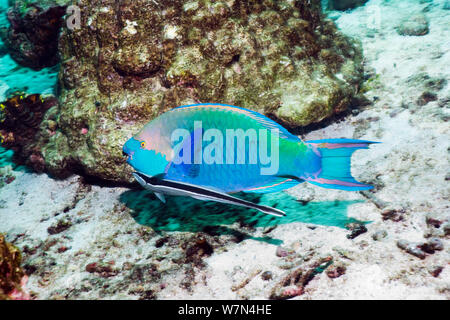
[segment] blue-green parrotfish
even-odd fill
[[[260,205],[229,195],[237,192],[260,193],[277,192],[305,182],[326,188],[354,191],[371,189],[371,186],[356,181],[351,175],[351,154],[358,149],[366,149],[374,142],[350,139],[331,139],[308,141],[303,141],[272,120],[257,112],[234,106],[222,104],[207,103],[182,106],[168,111],[146,124],[141,131],[127,141],[123,147],[123,152],[127,157],[127,162],[135,169],[134,177],[143,187],[154,192],[161,201],[165,202],[164,194],[169,195],[189,196],[201,200],[210,200],[252,208],[271,215],[284,216],[284,212],[275,208]]]

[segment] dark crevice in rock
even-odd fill
[[[121,187],[130,189],[135,190],[139,190],[143,188],[136,182],[126,182],[114,181],[97,177],[96,176],[87,174],[83,168],[79,164],[75,163],[71,165],[73,174],[78,175],[83,178],[83,182],[86,184],[98,186],[102,187],[113,188]]]
[[[234,55],[231,59],[225,66],[225,67],[229,67],[233,65],[235,63],[239,62],[240,56],[240,54],[235,54],[237,55]]]
[[[125,78],[129,77],[136,80],[142,80],[144,79],[153,77],[159,74],[161,70],[160,66],[157,69],[153,70],[138,72],[130,70],[127,70],[120,67],[113,63],[113,67],[117,74],[122,77]]]

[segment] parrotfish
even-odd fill
[[[143,187],[154,192],[161,201],[165,202],[165,195],[189,196],[201,200],[211,200],[255,209],[267,214],[283,216],[284,212],[275,208],[256,204],[231,195],[238,192],[257,193],[279,192],[305,182],[325,188],[353,191],[372,189],[372,186],[356,181],[351,174],[351,157],[354,151],[368,148],[372,141],[348,139],[332,139],[303,141],[276,122],[257,112],[231,105],[208,103],[177,107],[157,117],[144,126],[141,131],[127,141],[123,147],[123,152],[127,157],[127,161],[134,169],[134,177]]]

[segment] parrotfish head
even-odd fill
[[[165,156],[160,153],[155,152],[155,150],[149,150],[149,141],[141,140],[136,137],[132,137],[124,144],[123,149],[123,153],[127,158],[127,163],[131,165],[136,171],[143,173],[147,175],[152,176],[163,173],[166,169],[168,162]]]
[[[133,137],[134,138],[131,138],[124,144],[123,149],[123,155],[127,157],[127,163],[134,167],[136,163],[137,154],[135,157],[135,155],[136,151],[139,150],[138,145],[139,147],[139,141],[138,141]]]

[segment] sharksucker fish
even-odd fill
[[[210,103],[180,106],[163,114],[146,124],[141,131],[127,141],[123,147],[123,152],[127,157],[127,162],[135,169],[134,178],[145,188],[153,191],[160,200],[165,202],[165,195],[189,196],[201,200],[222,202],[255,209],[267,214],[283,216],[284,212],[275,208],[260,205],[229,195],[238,192],[261,193],[276,192],[290,188],[300,183],[307,182],[321,187],[351,191],[372,189],[371,186],[356,181],[351,175],[351,157],[354,151],[368,148],[372,141],[348,139],[332,139],[303,141],[272,120],[257,112],[230,105]]]

